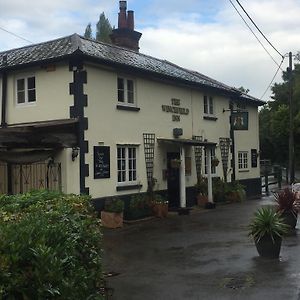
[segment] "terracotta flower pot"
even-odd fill
[[[155,216],[160,218],[164,218],[167,217],[168,213],[168,204],[166,203],[155,203],[153,206],[153,211]]]
[[[197,197],[197,205],[201,207],[205,207],[205,206],[208,201],[208,197],[204,195],[198,194]]]
[[[104,227],[109,228],[116,228],[123,227],[123,212],[120,213],[112,212],[101,211],[101,222]]]

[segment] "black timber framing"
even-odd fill
[[[69,66],[69,70],[73,72],[73,81],[70,85],[70,94],[74,96],[74,105],[70,107],[70,118],[78,118],[78,128],[77,132],[80,151],[79,157],[80,163],[80,194],[89,194],[89,189],[85,185],[85,178],[89,176],[89,165],[85,163],[85,154],[89,152],[89,146],[88,141],[85,141],[85,132],[88,128],[88,119],[84,117],[84,107],[87,107],[88,103],[87,95],[84,94],[84,86],[87,82],[87,72],[83,68],[83,62],[78,58],[70,61]]]

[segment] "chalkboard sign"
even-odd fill
[[[257,166],[257,155],[258,157],[257,153],[257,149],[251,149],[251,164],[252,168],[256,168]]]
[[[94,146],[94,179],[97,179],[110,178],[110,147],[106,146]]]

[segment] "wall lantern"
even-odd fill
[[[78,157],[79,153],[79,148],[77,147],[73,147],[72,150],[72,161],[76,161],[74,160]]]

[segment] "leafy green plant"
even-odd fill
[[[102,237],[100,221],[96,216],[88,196],[65,195],[56,192],[40,191],[35,191],[21,195],[0,197],[0,299],[104,299],[99,290],[103,286],[102,263]]]
[[[278,206],[278,211],[281,212],[291,211],[295,213],[297,213],[297,211],[294,206],[295,203],[297,199],[296,194],[296,193],[292,191],[288,188],[285,188],[284,190],[277,192],[274,193],[275,201],[277,202]]]
[[[134,220],[146,217],[151,215],[152,213],[151,204],[151,200],[148,195],[142,194],[136,194],[131,196],[129,205],[128,210],[125,210],[125,219],[130,220]]]
[[[124,211],[124,202],[116,197],[114,197],[110,199],[106,199],[104,210],[107,212],[109,212],[120,213]]]
[[[155,194],[154,197],[155,198],[151,201],[155,204],[168,204],[168,203],[167,199],[162,196],[158,194]]]
[[[272,207],[262,207],[256,211],[254,217],[251,222],[249,226],[249,236],[252,236],[255,242],[258,242],[263,236],[269,235],[274,243],[276,237],[281,237],[288,232],[289,226],[285,224],[283,218],[281,218],[280,214],[275,211]]]

